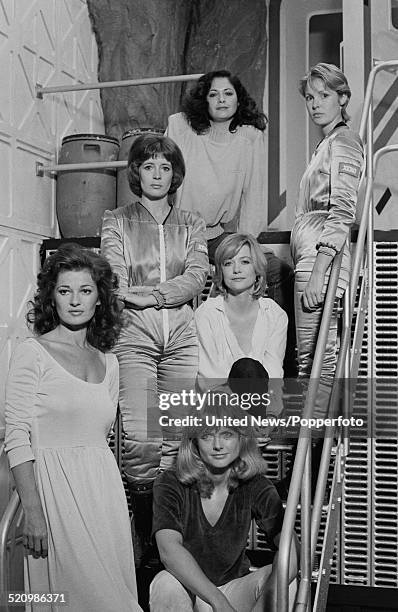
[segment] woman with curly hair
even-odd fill
[[[25,340],[15,349],[6,386],[6,451],[23,507],[25,519],[23,541],[26,552],[25,590],[29,592],[64,593],[71,611],[91,610],[107,612],[116,609],[127,612],[141,610],[137,601],[134,561],[126,498],[116,461],[107,443],[107,436],[115,418],[118,398],[118,365],[116,357],[110,352],[122,326],[115,292],[117,281],[107,261],[102,257],[73,243],[62,246],[46,260],[38,278],[38,288],[27,316],[28,323],[32,325],[35,336]]]
[[[283,520],[282,503],[273,485],[266,477],[266,465],[259,452],[253,430],[244,411],[221,396],[219,401],[211,402],[196,413],[196,425],[185,428],[179,451],[176,471],[166,471],[157,478],[154,488],[154,531],[164,569],[153,579],[150,591],[150,612],[162,612],[176,610],[180,612],[197,611],[245,612],[265,610],[276,611],[276,575],[277,553],[272,564],[261,568],[254,572],[249,571],[250,564],[245,551],[253,517],[271,547],[276,551]],[[295,537],[291,549],[289,578],[293,605],[297,569],[297,549]]]
[[[257,235],[266,228],[266,185],[264,180],[266,163],[265,129],[267,122],[266,116],[260,111],[238,78],[224,69],[204,74],[184,99],[182,105],[182,112],[169,117],[167,133],[181,148],[186,164],[185,180],[177,193],[177,206],[199,212],[206,222],[206,237],[209,242],[209,251],[212,255],[225,230],[248,232]]]

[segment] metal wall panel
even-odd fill
[[[4,388],[10,357],[15,344],[28,334],[25,324],[26,304],[33,294],[39,263],[39,248],[43,238],[57,235],[54,197],[56,180],[48,177],[38,178],[35,172],[35,161],[46,163],[55,159],[63,134],[73,132],[103,132],[103,120],[98,91],[44,97],[39,101],[35,96],[36,82],[44,86],[97,80],[97,48],[90,24],[85,0],[0,0],[0,155],[0,288],[0,448],[4,430]],[[9,557],[12,590],[23,589],[22,563],[23,551],[19,543],[16,553]],[[4,455],[0,463],[0,514],[4,509],[12,486]]]
[[[0,77],[2,85],[0,92],[0,183],[2,187],[0,199],[0,281],[2,289],[0,295],[0,439],[2,435],[1,419],[4,383],[11,351],[17,341],[26,334],[24,318],[26,301],[32,296],[39,262],[38,253],[42,238],[57,235],[54,195],[55,191],[55,179],[49,177],[39,178],[35,172],[35,161],[47,162],[55,159],[63,134],[79,132],[103,132],[103,119],[98,91],[80,92],[46,96],[40,101],[35,96],[35,84],[53,85],[97,80],[97,48],[90,24],[85,0],[0,0]]]

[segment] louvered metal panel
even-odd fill
[[[371,507],[370,503],[371,487],[371,471],[369,467],[371,456],[371,445],[370,440],[351,440],[350,454],[346,461],[345,477],[343,485],[342,516],[342,525],[341,529],[342,539],[341,574],[341,584],[353,584],[370,585],[370,565],[372,544],[371,537]]]
[[[398,587],[398,444],[397,440],[398,422],[398,330],[398,242],[379,242],[374,243],[374,261],[375,265],[373,302],[372,306],[373,320],[372,338],[368,337],[367,325],[362,346],[359,373],[360,380],[357,386],[354,406],[355,416],[367,415],[371,424],[371,438],[351,441],[351,452],[347,460],[343,493],[342,516],[342,555],[341,582],[345,584],[358,584],[372,586]]]
[[[374,303],[375,320],[374,335],[374,359],[375,377],[373,397],[372,482],[372,527],[374,542],[372,573],[371,577],[373,586],[398,587],[398,400],[398,272],[398,242],[380,242],[375,244],[375,280]]]

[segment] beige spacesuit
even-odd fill
[[[295,306],[299,361],[299,377],[304,378],[309,377],[311,370],[322,312],[322,306],[312,312],[304,311],[301,297],[312,272],[318,248],[332,255],[343,249],[343,254],[336,298],[342,296],[349,280],[350,267],[349,232],[355,218],[358,190],[364,163],[363,148],[359,135],[352,131],[344,122],[340,122],[318,145],[301,181],[295,222],[291,235],[291,248],[295,269]],[[336,360],[337,326],[336,313],[332,318],[322,369],[322,378],[330,382],[334,375]],[[330,268],[325,277],[324,291],[326,291]],[[319,407],[323,413],[324,408],[319,401]]]

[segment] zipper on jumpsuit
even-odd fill
[[[160,281],[161,283],[166,281],[166,255],[165,248],[164,229],[164,225],[158,225],[159,235],[160,266]],[[169,339],[169,335],[170,331],[168,310],[165,308],[161,308],[163,328],[164,342],[164,348],[166,347]]]

